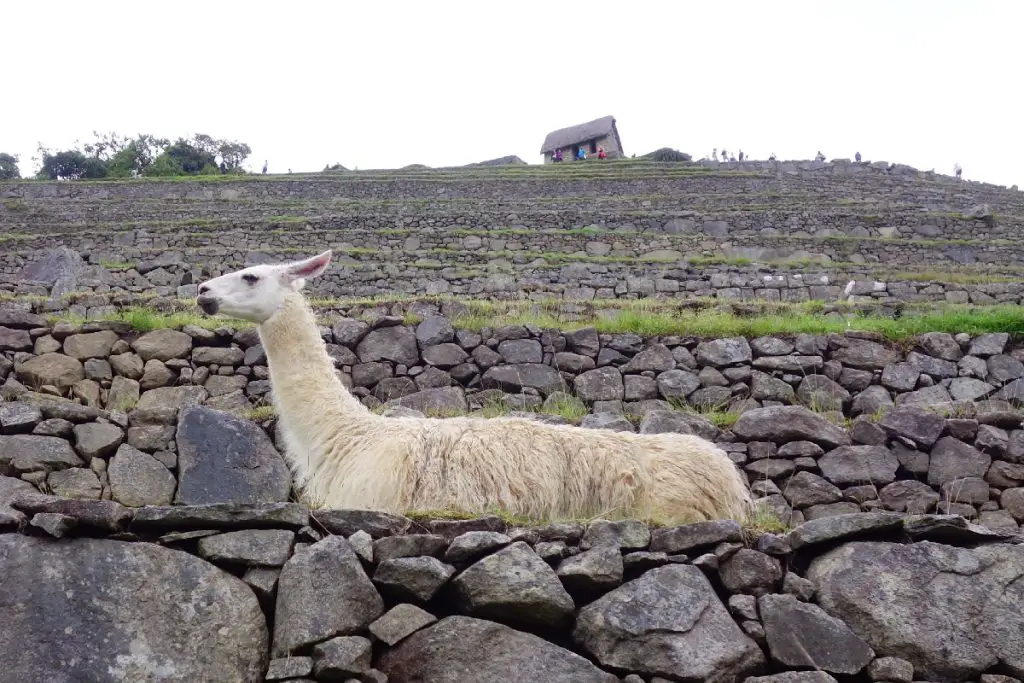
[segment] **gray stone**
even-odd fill
[[[907,363],[932,379],[940,379],[956,377],[958,373],[958,368],[957,364],[949,361],[939,359],[912,351],[907,354]]]
[[[451,323],[446,317],[435,315],[428,315],[416,326],[415,335],[417,342],[424,348],[454,341],[455,337],[455,331]],[[359,340],[348,341],[349,346]]]
[[[949,381],[948,391],[952,399],[956,401],[973,401],[981,399],[995,391],[997,388],[981,380],[968,377],[957,377]]]
[[[38,407],[27,403],[14,402],[12,403],[0,403],[0,434],[10,434],[30,433],[43,419],[42,412]]]
[[[85,371],[81,361],[59,353],[45,353],[34,357],[16,366],[16,376],[19,381],[32,388],[37,388],[47,385],[54,386],[63,393],[67,391],[77,382],[85,378]]]
[[[179,484],[175,497],[176,504],[235,503],[251,503],[287,501],[291,487],[291,475],[286,464],[264,431],[253,423],[230,414],[201,406],[188,406],[182,409],[177,428]]]
[[[754,359],[752,366],[757,369],[772,372],[782,372],[800,374],[805,374],[818,372],[823,368],[824,360],[821,355],[788,355],[786,356],[766,356]]]
[[[132,425],[153,424],[173,424],[179,419],[179,414],[184,408],[200,404],[208,397],[208,391],[202,386],[176,386],[174,387],[161,387],[144,392],[130,415]]]
[[[750,340],[750,345],[754,354],[758,356],[782,356],[787,355],[793,352],[794,348],[793,344],[786,340],[770,336],[762,336]]]
[[[369,325],[365,322],[348,318],[343,318],[338,320],[333,324],[331,329],[333,338],[336,343],[349,347],[354,347],[366,335],[369,330]]]
[[[651,542],[651,531],[647,525],[637,520],[621,520],[611,521],[598,519],[588,525],[581,541],[580,548],[587,549],[600,546],[610,546],[623,550],[630,550],[645,549]]]
[[[967,352],[968,355],[985,357],[1002,354],[1009,340],[1009,333],[988,333],[979,335],[973,339]]]
[[[173,499],[177,481],[167,468],[152,456],[126,444],[122,444],[110,462],[108,470],[112,498],[123,505],[130,507],[138,507],[146,505],[169,505]]]
[[[743,683],[836,683],[836,679],[824,671],[790,671],[781,673],[763,676],[753,677],[748,677]]]
[[[869,645],[840,620],[828,614],[818,606],[800,601],[790,595],[763,595],[758,604],[772,659],[787,667],[810,667],[819,668],[831,673],[853,675],[859,672],[872,661],[875,653]]]
[[[886,387],[895,391],[902,391],[900,392],[912,391],[916,386],[921,373],[917,367],[909,363],[903,362],[898,362],[887,365],[883,370],[881,377],[881,383]]]
[[[463,390],[459,387],[448,387],[432,388],[419,391],[387,401],[386,406],[400,406],[428,414],[444,416],[465,413],[468,409],[468,404]]]
[[[470,531],[457,535],[445,551],[444,558],[445,562],[454,564],[474,561],[482,556],[511,544],[513,540],[505,534],[491,531]]]
[[[235,347],[214,347],[200,346],[192,349],[191,358],[194,365],[210,365],[227,366],[231,367],[241,365],[244,360],[244,351]]]
[[[541,363],[543,359],[543,352],[541,344],[538,340],[532,339],[508,339],[499,343],[497,349],[498,353],[502,355],[506,363],[512,364],[527,363]]]
[[[443,343],[436,345],[424,348],[422,352],[422,357],[423,361],[430,365],[443,369],[450,369],[465,362],[469,357],[465,350],[456,344],[452,343]],[[540,354],[538,353],[538,358],[535,362],[540,362]]]
[[[749,548],[742,548],[720,562],[719,573],[723,584],[730,593],[747,593],[755,595],[760,595],[773,589],[783,578],[783,572],[779,560],[757,551]]]
[[[918,514],[928,512],[939,502],[940,496],[929,486],[923,482],[915,480],[903,480],[894,482],[886,486],[879,491],[879,499],[887,509],[899,512],[908,512]]]
[[[608,590],[622,583],[624,568],[621,552],[617,547],[602,545],[565,558],[559,564],[556,572],[566,589],[573,595],[594,595]]]
[[[670,371],[675,368],[676,363],[671,351],[664,344],[655,343],[642,350],[621,367],[623,373],[635,373],[647,371],[660,372]]]
[[[440,557],[444,553],[447,543],[445,537],[435,534],[409,534],[398,536],[387,536],[374,541],[373,550],[375,560],[379,563],[387,560],[406,557],[427,556]]]
[[[575,605],[553,570],[524,542],[519,541],[471,565],[452,581],[456,603],[461,611],[471,616],[491,619],[514,626],[539,627],[552,627],[566,623],[572,615]]]
[[[679,411],[657,410],[651,410],[645,414],[641,422],[639,430],[640,434],[652,434],[669,433],[692,434],[708,440],[714,440],[720,435],[721,431],[705,418],[699,415]]]
[[[646,675],[668,676],[678,680],[708,680],[739,681],[764,666],[764,657],[757,645],[739,629],[701,571],[694,566],[670,565],[654,569],[608,593],[580,610],[573,632],[573,640],[604,666]]]
[[[954,545],[972,545],[985,542],[1005,541],[1016,535],[1016,529],[1004,531],[994,530],[972,523],[960,515],[936,514],[909,515],[904,522],[904,530],[909,538],[915,541],[927,540]]]
[[[0,473],[11,471],[18,474],[36,471],[50,471],[84,465],[83,461],[76,455],[67,441],[58,437],[19,434],[15,435],[0,436]]]
[[[396,326],[379,327],[369,331],[358,343],[355,350],[362,362],[371,362],[385,360],[410,366],[415,365],[419,362],[419,353],[415,333],[409,328],[400,325]]]
[[[577,397],[586,402],[613,400],[621,400],[624,396],[624,387],[620,371],[614,367],[606,366],[585,372],[577,376],[572,384]]]
[[[878,653],[903,658],[913,665],[916,679],[936,681],[970,681],[997,664],[1017,677],[1024,675],[1024,596],[1017,584],[1024,571],[1024,546],[992,544],[969,550],[924,541],[907,545],[875,542],[846,543],[813,561],[807,575],[818,587],[818,602],[828,613],[842,619]]]
[[[424,603],[430,601],[455,573],[455,568],[433,557],[420,556],[389,559],[379,562],[373,577],[373,582],[385,596],[390,596],[396,600],[415,601]]]
[[[882,657],[877,658],[868,665],[867,672],[872,681],[891,681],[895,683],[912,683],[914,670],[911,663],[903,659],[896,657]]]
[[[376,664],[393,681],[429,681],[433,683],[511,683],[532,681],[548,683],[617,683],[619,677],[602,671],[585,658],[536,636],[518,631],[496,623],[463,616],[450,616],[414,633],[383,653]]]
[[[369,625],[368,629],[375,638],[389,646],[393,646],[405,638],[419,630],[437,622],[437,618],[424,610],[412,604],[403,603],[395,606],[375,621]]]
[[[988,469],[992,459],[990,455],[986,454],[963,442],[948,436],[937,441],[931,451],[928,472],[928,484],[938,486],[954,480],[966,477],[984,477]]]
[[[289,657],[285,658],[274,659],[270,661],[265,677],[265,681],[275,683],[282,680],[297,679],[312,674],[313,666],[313,661],[311,657]]]
[[[494,366],[485,371],[481,378],[481,386],[485,389],[497,388],[509,392],[520,393],[525,388],[531,388],[546,396],[556,391],[565,391],[565,384],[560,374],[551,366],[540,364],[514,364]]]
[[[751,347],[744,337],[733,337],[706,341],[697,346],[695,354],[698,363],[703,366],[724,367],[744,362],[749,363],[753,358]]]
[[[824,375],[807,375],[801,382],[797,390],[797,396],[804,405],[810,407],[816,411],[841,411],[845,402],[850,401],[850,393],[840,385]]]
[[[1024,377],[1024,363],[1014,357],[1005,355],[996,355],[988,357],[986,361],[988,373],[988,379],[1001,384],[1007,382]]]
[[[50,473],[47,478],[47,483],[53,494],[61,497],[85,500],[97,500],[101,497],[102,486],[98,477],[91,469],[75,467]]]
[[[762,372],[754,371],[751,377],[751,398],[762,401],[774,401],[784,403],[794,403],[796,399],[796,393],[790,384],[782,380]]]
[[[28,331],[8,328],[0,326],[0,351],[29,351],[33,349],[33,345],[32,338]]]
[[[675,398],[680,399],[684,398],[700,388],[701,382],[697,375],[691,372],[679,369],[671,369],[660,373],[656,378],[656,382],[660,395],[667,399]]]
[[[889,411],[879,423],[882,428],[891,435],[910,439],[920,446],[930,447],[938,440],[945,428],[945,419],[933,412],[915,407],[906,407]]]
[[[837,335],[829,339],[839,346],[832,354],[832,359],[852,368],[871,370],[881,370],[887,365],[896,361],[899,355],[897,351],[872,341]]]
[[[403,516],[379,511],[356,509],[323,509],[315,511],[314,515],[317,525],[326,529],[329,533],[344,536],[349,536],[358,531],[364,531],[374,538],[379,538],[401,533],[409,529],[412,524],[411,520]]]
[[[591,413],[584,416],[578,425],[585,428],[598,429],[605,429],[615,431],[635,432],[635,429],[632,422],[625,416],[613,413]]]
[[[5,662],[4,677],[14,681],[120,680],[243,681],[263,680],[268,635],[265,619],[253,592],[241,581],[186,553],[170,550],[153,544],[82,538],[58,542],[9,534],[0,536],[0,575],[4,575],[4,589],[0,594],[0,612],[6,616],[0,635],[0,659]],[[60,577],[59,591],[47,577]]]
[[[131,529],[144,531],[161,530],[258,528],[300,528],[309,525],[309,510],[303,506],[295,503],[276,503],[254,504],[223,503],[194,506],[148,506],[135,511]]]
[[[345,681],[350,676],[354,676],[364,673],[371,666],[372,646],[369,640],[360,636],[339,636],[314,646],[312,651],[314,676],[318,681]]]
[[[279,577],[273,634],[273,657],[284,656],[315,643],[340,635],[352,635],[362,632],[384,612],[383,602],[370,580],[366,575],[358,558],[345,539],[338,536],[329,536],[292,556],[284,566]]]
[[[862,446],[843,446],[826,453],[818,462],[824,477],[834,484],[841,486],[861,484],[883,485],[894,481],[899,464],[897,457],[885,446],[860,445]]]
[[[77,424],[73,429],[76,450],[84,458],[105,457],[115,452],[124,440],[125,434],[118,426],[112,424],[98,423]]]
[[[709,546],[724,542],[735,542],[742,539],[742,530],[738,522],[731,520],[714,520],[673,527],[661,528],[652,530],[650,550],[656,552],[681,553],[705,546]]]
[[[64,354],[80,361],[92,358],[105,358],[109,356],[114,343],[118,341],[118,335],[109,329],[95,332],[68,336],[63,343]]]
[[[931,332],[920,335],[918,342],[923,350],[929,355],[949,361],[958,361],[962,356],[962,352],[960,347],[949,333]]]
[[[33,516],[30,522],[30,526],[40,529],[50,536],[57,538],[62,538],[68,534],[77,524],[77,520],[72,517],[58,513],[38,513]]]
[[[811,506],[833,503],[842,500],[842,493],[840,489],[822,477],[806,471],[800,471],[789,479],[782,492],[784,496],[794,508],[803,508]]]
[[[894,403],[888,391],[883,387],[879,385],[872,385],[863,390],[854,397],[851,406],[851,414],[856,415],[873,415],[880,412],[884,412],[893,407]]]
[[[142,377],[144,369],[144,362],[141,357],[134,353],[123,353],[110,356],[108,360],[117,376],[122,376],[130,379],[137,380]]]
[[[802,440],[811,441],[829,447],[843,446],[852,443],[848,433],[817,414],[801,406],[775,406],[750,410],[742,414],[733,427],[734,434],[746,441],[771,441],[778,443]]]
[[[795,550],[810,545],[821,543],[852,539],[865,535],[890,532],[902,529],[903,515],[892,512],[866,512],[829,516],[805,522],[789,532],[788,537],[791,547]]]
[[[212,562],[225,562],[251,567],[263,566],[276,567],[282,566],[290,558],[294,541],[294,533],[288,530],[274,529],[246,529],[201,538],[198,542],[197,550],[200,557]]]

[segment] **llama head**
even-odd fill
[[[299,291],[304,285],[306,279],[318,276],[328,267],[333,251],[329,250],[303,261],[280,264],[263,264],[228,273],[201,283],[198,288],[197,304],[208,315],[220,314],[260,324],[270,318],[281,306],[289,294]]]

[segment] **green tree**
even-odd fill
[[[43,179],[62,180],[76,180],[82,178],[102,178],[108,175],[107,163],[95,157],[87,156],[78,150],[68,150],[52,153],[40,146],[41,167],[38,176]]]
[[[19,159],[17,156],[5,153],[0,153],[0,180],[6,180],[17,179],[21,177],[19,169],[17,165]]]

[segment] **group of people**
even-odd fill
[[[577,161],[582,161],[588,159],[588,154],[586,149],[584,146],[580,146],[577,150],[575,157]],[[552,156],[552,162],[560,162],[564,161],[564,156],[561,148],[555,150]],[[603,147],[598,147],[596,152],[597,158],[602,160],[607,158],[607,154]]]

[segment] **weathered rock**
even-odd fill
[[[891,483],[879,491],[879,499],[885,507],[891,510],[901,512],[905,511],[916,514],[928,512],[939,502],[940,496],[929,486],[923,482],[915,480],[902,480]]]
[[[962,356],[962,352],[959,345],[949,333],[931,332],[920,335],[918,339],[920,346],[928,355],[950,361],[958,361]]]
[[[643,418],[640,425],[639,432],[643,434],[678,433],[696,435],[708,440],[714,440],[720,435],[721,431],[705,418],[698,415],[679,411],[661,410],[650,410]]]
[[[588,525],[581,541],[581,548],[586,549],[601,546],[611,546],[623,550],[633,550],[647,548],[651,540],[651,531],[647,525],[637,520],[621,520],[611,521],[598,519]]]
[[[85,378],[85,371],[81,361],[59,353],[45,353],[29,359],[16,367],[16,375],[18,380],[30,387],[37,388],[47,385],[55,386],[62,392],[66,392],[77,382]]]
[[[175,358],[188,358],[192,348],[192,337],[180,331],[166,328],[149,331],[137,339],[131,344],[131,348],[145,361],[153,359],[164,362]]]
[[[802,440],[811,441],[829,447],[845,446],[851,443],[848,433],[817,414],[801,406],[776,406],[750,410],[743,413],[733,427],[733,432],[744,441],[771,441],[778,443]]]
[[[889,411],[878,424],[890,435],[910,439],[920,446],[930,447],[938,440],[945,428],[945,421],[939,414],[916,407],[906,407]]]
[[[1009,339],[1009,333],[988,333],[979,335],[973,339],[968,350],[967,354],[971,356],[980,356],[984,357],[1002,354]]]
[[[739,681],[763,667],[764,657],[757,645],[739,629],[701,571],[694,566],[670,565],[651,570],[605,595],[580,610],[573,633],[573,640],[603,665],[647,675],[667,676],[677,680],[706,680]]]
[[[168,505],[172,501],[177,483],[174,477],[167,468],[152,456],[126,444],[122,444],[110,462],[108,469],[112,498],[118,502],[129,507],[138,507],[146,505]]]
[[[896,350],[872,341],[837,335],[831,339],[839,346],[832,354],[832,359],[852,368],[871,370],[881,370],[887,365],[896,361],[899,355]]]
[[[198,541],[197,551],[200,556],[212,562],[224,562],[238,564],[248,567],[261,566],[278,567],[284,565],[291,554],[294,541],[294,533],[288,530],[272,529],[248,529],[219,534],[202,538]]]
[[[851,396],[847,390],[834,381],[823,375],[807,375],[801,382],[797,390],[797,396],[805,406],[810,406],[819,411],[829,411],[842,410],[844,404],[850,400]]]
[[[247,528],[278,528],[283,527],[297,529],[309,525],[309,512],[304,506],[294,503],[275,503],[253,504],[226,503],[192,506],[147,506],[136,511],[132,524],[132,530],[234,529]]]
[[[402,602],[391,609],[371,624],[368,629],[373,636],[389,646],[393,646],[416,631],[437,622],[437,617],[414,605]]]
[[[363,673],[370,668],[372,652],[370,640],[360,636],[339,636],[314,646],[312,651],[314,666],[314,677],[320,681],[345,681],[351,676],[355,676]]]
[[[386,406],[400,406],[422,412],[441,416],[464,413],[468,408],[467,400],[462,389],[458,387],[441,387],[422,390],[394,399],[387,401]]]
[[[224,503],[228,502],[247,503],[286,501],[291,487],[291,475],[283,459],[263,430],[253,423],[230,414],[201,406],[187,406],[181,412],[177,428],[179,484],[175,497],[176,504]]]
[[[792,595],[764,595],[759,600],[759,609],[772,659],[788,667],[814,667],[833,673],[853,675],[861,671],[874,658],[874,652],[869,645],[840,620],[828,614],[818,606],[799,601]]]
[[[473,564],[451,582],[459,609],[468,615],[491,619],[516,626],[547,628],[563,624],[571,617],[574,607],[573,601],[552,569],[524,541],[517,542]]]
[[[446,539],[442,536],[435,534],[408,534],[397,536],[388,536],[375,540],[373,544],[373,553],[376,562],[380,563],[392,559],[408,557],[426,556],[441,557],[447,545]]]
[[[742,539],[742,529],[738,522],[731,520],[714,520],[673,527],[653,529],[650,546],[650,550],[655,552],[680,553],[705,546],[715,545],[724,542],[734,542]]]
[[[11,471],[17,474],[36,471],[49,471],[81,466],[84,464],[65,439],[57,437],[16,434],[18,435],[0,436],[0,473]]]
[[[47,482],[53,494],[61,497],[85,500],[96,500],[100,498],[102,491],[102,486],[98,477],[91,469],[75,467],[50,473],[47,478]]]
[[[270,661],[264,681],[276,683],[278,681],[298,679],[305,676],[311,675],[313,670],[313,661],[311,657],[292,657],[273,659]]]
[[[424,318],[416,327],[415,333],[416,339],[421,346],[425,348],[439,344],[451,342],[455,340],[455,331],[450,321],[445,316],[431,315]]]
[[[860,484],[884,485],[894,481],[899,462],[889,449],[883,446],[843,446],[826,453],[819,461],[819,466],[825,478],[834,484],[841,486]]]
[[[516,365],[500,365],[492,367],[485,371],[481,378],[481,386],[486,389],[491,389],[495,388],[510,392],[519,393],[525,388],[535,389],[545,396],[557,391],[565,391],[565,384],[560,374],[551,366],[540,364],[520,364]]]
[[[733,337],[706,341],[697,346],[695,355],[698,363],[703,366],[723,367],[752,361],[752,351],[745,337]]]
[[[284,656],[298,649],[337,635],[353,635],[361,632],[383,613],[383,601],[364,572],[359,560],[345,539],[338,536],[329,536],[291,557],[282,569],[278,583],[273,646],[273,656]]]
[[[840,489],[828,481],[819,476],[807,471],[800,471],[790,478],[783,491],[785,497],[794,508],[804,508],[808,506],[834,503],[842,500],[842,493]]]
[[[511,544],[511,538],[505,534],[491,531],[469,531],[458,536],[454,539],[445,551],[444,560],[449,563],[464,563],[474,561],[482,556]]]
[[[396,326],[379,327],[369,331],[361,340],[356,347],[356,352],[362,362],[370,362],[386,360],[411,366],[417,364],[420,360],[415,333],[409,328],[400,325]]]
[[[28,351],[33,349],[33,343],[32,338],[28,331],[8,328],[0,326],[0,351]]]
[[[928,483],[933,486],[938,486],[954,480],[966,477],[983,477],[988,469],[992,459],[990,455],[981,452],[969,445],[951,437],[944,437],[937,441],[931,451],[928,472]]]
[[[397,600],[410,600],[425,603],[433,598],[455,573],[455,568],[433,557],[420,557],[390,558],[379,563],[373,576],[373,582],[386,596],[390,596]]]
[[[759,595],[770,590],[784,578],[780,562],[776,559],[765,554],[749,548],[742,548],[720,562],[719,573],[723,584],[731,593],[744,593]]]
[[[621,372],[616,368],[609,366],[605,366],[582,373],[575,378],[573,385],[576,396],[587,402],[617,400],[621,400],[624,395],[624,387]]]
[[[178,420],[180,411],[184,408],[200,404],[208,397],[208,391],[202,386],[176,386],[174,387],[161,387],[147,391],[142,394],[138,403],[130,414],[132,425],[153,424],[173,424]]]
[[[38,407],[27,403],[15,402],[11,403],[0,403],[0,434],[17,434],[33,432],[34,428],[43,420],[42,412]]]
[[[590,549],[564,559],[557,568],[557,575],[570,593],[576,595],[593,595],[613,588],[622,582],[624,570],[622,556],[617,547],[605,545]]]
[[[867,513],[854,513],[825,517],[805,522],[789,532],[788,537],[791,547],[795,550],[813,544],[852,539],[867,535],[897,531],[902,527],[903,515],[891,512],[869,512]]]
[[[1024,675],[1024,594],[1017,584],[1024,571],[1024,545],[986,545],[970,550],[925,541],[908,545],[874,542],[847,543],[813,561],[807,575],[818,587],[818,603],[832,615],[842,619],[880,655],[900,657],[914,664],[915,678],[934,681],[956,681],[975,680],[979,674],[998,664],[1017,677]]]
[[[415,681],[430,681],[434,683],[511,683],[531,681],[550,683],[617,683],[619,677],[602,671],[585,658],[531,634],[521,632],[496,623],[463,616],[450,616],[416,632],[382,654],[377,664],[392,683],[411,683]]]
[[[4,590],[0,592],[0,612],[6,616],[0,634],[0,658],[4,663],[4,678],[20,681],[115,680],[261,681],[267,653],[267,624],[255,596],[244,583],[197,558],[152,544],[93,539],[77,539],[56,543],[42,539],[9,534],[0,536],[0,575],[4,575]],[[49,577],[60,577],[58,590]],[[67,663],[74,662],[73,675]]]
[[[112,348],[119,338],[115,332],[108,330],[68,336],[63,342],[64,354],[80,361],[92,358],[105,358],[109,356]]]
[[[316,511],[314,515],[317,524],[324,527],[329,533],[347,537],[360,530],[364,531],[374,538],[379,538],[404,532],[412,525],[412,521],[404,516],[371,510],[351,509],[325,509]]]
[[[115,452],[124,440],[125,434],[118,426],[112,424],[98,423],[77,424],[73,429],[76,450],[84,458],[105,457]]]

